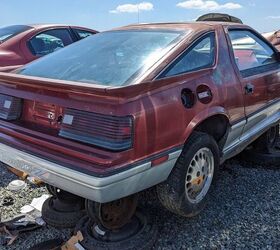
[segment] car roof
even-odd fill
[[[178,30],[184,30],[188,29],[197,30],[209,29],[214,28],[219,26],[223,26],[244,27],[249,27],[246,25],[237,23],[227,22],[207,21],[202,21],[200,22],[179,22],[159,23],[150,23],[134,24],[118,28],[112,29],[115,30],[122,30],[137,29],[141,30],[142,29],[159,29]]]
[[[69,25],[59,24],[28,24],[26,25],[37,29],[40,28],[56,27],[58,26],[61,27],[61,26],[65,27],[69,27]]]
[[[27,25],[27,26],[37,29],[51,28],[60,27],[69,27],[81,29],[90,30],[96,32],[97,32],[96,30],[89,28],[81,26],[72,25],[60,24],[31,24]]]

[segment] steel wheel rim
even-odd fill
[[[198,150],[190,162],[187,171],[185,183],[185,190],[187,198],[191,203],[199,203],[205,197],[209,190],[211,185],[214,173],[214,157],[212,151],[208,148],[205,147]]]

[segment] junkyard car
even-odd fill
[[[46,55],[84,38],[97,32],[88,28],[71,26],[46,24],[44,25],[16,25],[0,28],[0,71],[4,72],[10,71],[42,56]]]
[[[237,154],[264,133],[276,126],[280,118],[279,108],[280,86],[280,61],[279,52],[266,40],[250,27],[240,24],[212,22],[198,22],[196,23],[173,23],[133,25],[97,34],[33,62],[19,69],[14,73],[0,73],[0,141],[0,161],[38,177],[47,183],[69,192],[101,204],[119,199],[149,188],[155,185],[160,200],[167,209],[184,216],[194,216],[205,206],[220,164]]]

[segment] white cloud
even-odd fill
[[[213,10],[230,9],[239,9],[243,6],[237,3],[230,2],[223,4],[219,4],[218,2],[211,0],[186,0],[188,1],[180,2],[175,6],[187,9],[209,10]]]
[[[280,19],[280,16],[268,16],[267,19]]]
[[[110,11],[110,13],[137,13],[139,11],[150,11],[154,9],[154,7],[152,3],[148,2],[142,2],[138,4],[125,4],[117,6],[116,9]]]

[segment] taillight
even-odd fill
[[[91,112],[81,111],[76,110],[72,109],[66,109],[64,115],[61,128],[58,136],[78,141],[99,147],[115,151],[119,151],[128,149],[132,147],[133,133],[133,120],[131,116],[127,116],[121,117],[99,114]]]
[[[18,119],[20,117],[22,109],[22,102],[20,98],[18,98],[1,94],[0,95],[0,118],[9,121]]]

